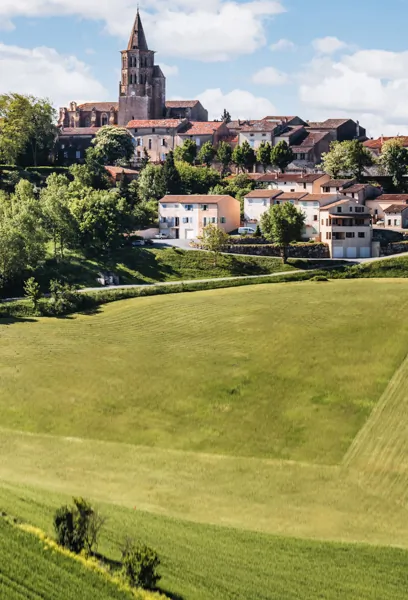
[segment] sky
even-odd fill
[[[225,107],[234,118],[262,118],[268,115],[297,115],[306,120],[349,117],[359,121],[370,136],[408,134],[408,40],[406,34],[408,15],[408,0],[307,0],[140,0],[140,10],[149,47],[157,52],[156,59],[167,77],[167,99],[199,99],[209,111],[210,119],[219,118]],[[56,107],[65,106],[71,101],[117,101],[120,75],[120,51],[126,47],[137,9],[136,0],[0,0],[0,93],[15,92],[50,98]]]

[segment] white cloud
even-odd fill
[[[149,13],[142,13],[148,40],[152,48],[171,56],[181,56],[206,61],[226,61],[232,57],[251,53],[266,43],[265,24],[268,19],[285,11],[280,0],[247,0],[243,2],[227,0],[209,0],[203,5],[202,0],[175,0],[170,4],[165,0],[152,0],[149,4]],[[125,37],[129,34],[135,14],[136,4],[133,0],[0,0],[0,21],[8,22],[15,17],[23,16],[78,15],[84,18],[105,21],[105,26],[108,33]]]
[[[236,89],[228,93],[223,93],[221,89],[209,89],[198,95],[198,100],[208,109],[210,120],[219,118],[224,108],[228,110],[234,119],[262,118],[270,114],[276,114],[276,109],[272,103],[266,98],[256,96],[250,92],[245,90]]]
[[[289,79],[288,75],[278,70],[273,67],[266,67],[256,72],[253,76],[252,80],[255,84],[275,86],[283,85],[288,83]]]
[[[333,61],[329,57],[315,58],[301,76],[300,99],[309,112],[308,118],[339,117],[349,116],[360,121],[363,126],[367,128],[370,135],[393,134],[408,134],[408,105],[405,100],[408,95],[408,52],[387,52],[380,50],[363,50],[344,56],[339,61]]]
[[[346,49],[348,45],[344,42],[340,40],[336,37],[327,36],[327,37],[316,39],[312,42],[314,48],[319,54],[325,55],[332,54],[339,51],[339,50]]]
[[[104,99],[107,93],[103,86],[93,77],[88,66],[74,56],[65,56],[58,53],[55,49],[44,47],[26,49],[15,46],[10,46],[0,43],[0,57],[1,87],[4,92],[10,91],[29,94],[42,97],[48,97],[55,106],[66,105],[70,100],[89,101]]]
[[[160,62],[160,66],[165,76],[168,77],[176,76],[179,74],[179,70],[178,66],[174,65],[173,66]]]
[[[281,51],[294,50],[296,47],[295,43],[290,40],[283,38],[276,42],[272,44],[271,43],[270,49],[273,51]]]

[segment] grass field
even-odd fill
[[[358,598],[405,599],[408,582],[408,552],[384,546],[408,547],[408,448],[407,437],[408,383],[408,325],[403,317],[408,301],[408,281],[344,280],[241,288],[125,301],[104,307],[98,314],[0,325],[0,507],[49,531],[53,509],[74,493],[91,497],[108,517],[108,526],[102,549],[114,558],[121,535],[131,532],[156,547],[163,558],[163,589],[187,600]],[[349,544],[363,541],[371,546]]]

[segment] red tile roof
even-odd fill
[[[383,194],[374,199],[382,202],[403,203],[408,203],[408,194]]]
[[[177,100],[175,101],[166,101],[165,105],[167,109],[168,108],[192,108],[196,106],[200,102],[197,100],[188,101],[186,100]]]
[[[134,120],[129,122],[126,127],[132,129],[140,129],[163,128],[176,128],[180,126],[183,122],[182,120],[178,119],[163,119],[159,120]]]
[[[228,195],[167,195],[158,202],[163,203],[177,203],[194,204],[198,203],[207,204],[217,204],[223,200],[232,200],[238,203],[238,201]]]
[[[322,194],[308,194],[304,197],[302,198],[302,202],[305,201],[318,201],[322,200],[326,201],[331,199],[333,202],[338,198],[338,194],[326,194],[320,193]]]
[[[405,147],[408,147],[408,137],[406,136],[396,136],[394,137],[383,137],[373,140],[369,140],[365,142],[364,141],[364,146],[370,149],[381,149],[384,142],[395,139],[397,139],[401,141]]]
[[[129,175],[138,175],[138,171],[131,169],[122,167],[114,166],[105,166],[105,169],[113,176],[124,173],[124,174]]]
[[[347,187],[343,190],[345,194],[346,193],[357,193],[371,186],[368,184],[356,184],[349,187]]]
[[[324,211],[329,210],[329,209],[343,204],[348,202],[352,202],[353,200],[349,198],[345,197],[338,197],[338,200],[337,200],[332,203],[326,205],[320,208],[322,209],[319,210]]]
[[[261,182],[272,182],[305,183],[312,183],[320,179],[326,175],[324,174],[314,174],[292,173],[268,173],[260,175],[259,180]]]
[[[96,135],[100,128],[96,127],[89,127],[69,128],[65,127],[60,129],[59,137],[63,136],[82,135]]]
[[[274,131],[276,127],[276,123],[265,121],[255,121],[248,124],[241,125],[239,129],[242,132],[267,132]]]
[[[275,198],[281,195],[283,193],[279,190],[270,190],[261,189],[257,190],[254,190],[249,193],[245,195],[245,198]]]
[[[278,200],[288,200],[292,199],[299,200],[308,195],[306,192],[286,192],[288,193],[283,193],[279,195]]]
[[[220,128],[224,126],[224,122],[216,122],[213,121],[209,122],[192,122],[188,123],[186,129],[178,133],[180,136],[187,135],[192,135],[190,136],[199,135],[211,135]]]
[[[406,210],[408,210],[408,206],[405,204],[394,204],[384,209],[384,213],[401,213]]]
[[[292,146],[292,151],[296,153],[301,153],[312,150],[311,149],[326,138],[330,138],[330,134],[325,132],[308,132],[307,137],[299,144]]]
[[[346,186],[347,188],[347,183],[351,185],[355,183],[355,180],[351,179],[332,179],[321,185],[321,187],[329,187],[342,188]]]
[[[84,111],[91,111],[95,108],[97,111],[104,112],[110,112],[111,107],[112,108],[116,111],[118,111],[119,107],[119,103],[117,102],[101,102],[89,103],[90,102],[78,105],[78,109],[79,108]]]

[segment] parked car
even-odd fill
[[[242,235],[251,234],[255,234],[255,230],[249,227],[240,227],[238,230],[238,234]]]
[[[132,247],[143,246],[145,245],[145,240],[141,239],[139,240],[134,240],[132,243]]]
[[[169,239],[169,235],[165,233],[160,233],[156,235],[155,234],[155,239]]]

